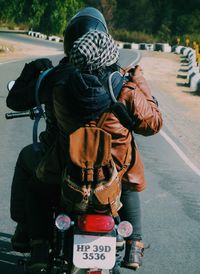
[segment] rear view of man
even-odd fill
[[[48,257],[48,247],[49,235],[45,228],[45,222],[43,232],[36,230],[40,228],[36,224],[40,223],[42,228],[43,217],[51,214],[44,215],[46,204],[45,198],[48,191],[48,198],[55,194],[55,189],[59,189],[59,186],[49,187],[50,181],[58,181],[61,173],[66,164],[65,159],[65,143],[70,133],[82,125],[92,120],[98,120],[102,113],[108,109],[112,101],[104,85],[107,81],[110,74],[118,68],[117,62],[119,55],[118,50],[111,36],[107,34],[107,27],[100,17],[94,17],[94,8],[86,8],[76,15],[69,24],[65,32],[64,45],[65,54],[67,58],[58,66],[52,70],[46,78],[41,88],[41,94],[47,93],[48,87],[51,87],[52,91],[53,104],[51,103],[52,108],[58,129],[58,138],[53,145],[55,147],[48,153],[48,163],[43,159],[39,166],[43,169],[37,168],[38,185],[43,185],[41,188],[34,185],[34,189],[29,193],[31,204],[29,217],[31,216],[30,224],[32,244],[32,266],[37,265],[38,261],[46,265]],[[132,128],[128,129],[122,125],[117,117],[111,112],[105,122],[102,128],[112,135],[112,155],[119,170],[120,168],[128,149],[131,149],[131,156],[129,160],[129,167],[122,179],[122,200],[123,206],[120,213],[121,218],[130,221],[134,228],[134,232],[126,242],[126,251],[124,261],[124,266],[136,269],[142,264],[142,259],[144,247],[142,242],[141,221],[140,202],[138,193],[145,189],[145,184],[144,172],[138,149],[132,134],[132,129],[135,133],[147,136],[157,133],[160,129],[162,125],[162,116],[146,82],[139,66],[131,70],[129,74],[129,81],[121,82],[122,76],[113,83],[113,91],[117,90],[118,100],[126,107],[127,111],[133,122]],[[90,28],[90,24],[96,20],[96,29]],[[55,168],[55,158],[59,164],[58,169]],[[37,251],[42,251],[44,257],[40,256]],[[88,49],[88,45],[92,45],[93,50]],[[88,92],[90,87],[93,91],[90,95]],[[60,151],[59,156],[56,152]],[[106,41],[106,45],[102,41]],[[50,173],[54,170],[54,174]],[[38,221],[38,216],[41,221]]]

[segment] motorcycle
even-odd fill
[[[60,214],[55,218],[56,236],[56,246],[58,245],[57,255],[53,257],[53,263],[50,269],[54,271],[49,273],[84,273],[91,274],[112,273],[114,267],[116,263],[116,253],[124,249],[124,245],[123,238],[129,236],[132,232],[132,227],[130,223],[125,221],[121,222],[117,225],[112,216],[104,214],[87,213],[79,216],[74,220],[71,220],[69,216],[65,214]],[[68,261],[64,260],[67,258]],[[55,253],[56,248],[54,248]]]
[[[55,208],[52,217],[54,221],[54,232],[52,237],[48,267],[45,269],[41,269],[36,273],[61,274],[71,273],[80,274],[84,273],[91,274],[112,273],[116,263],[118,253],[124,251],[124,239],[132,234],[133,228],[129,222],[125,221],[121,222],[119,217],[113,218],[109,212],[105,214],[95,212],[94,210],[73,216],[76,214],[69,215],[57,208]],[[29,111],[5,113],[6,119],[11,119],[23,117],[29,117],[34,120],[38,115],[38,108],[34,108]],[[19,261],[19,264],[24,266],[25,273],[30,273],[28,266],[29,259]],[[12,80],[8,85],[8,89],[9,91],[14,83]]]

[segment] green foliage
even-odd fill
[[[156,38],[152,35],[142,32],[137,32],[135,31],[133,32],[122,29],[117,29],[119,30],[113,30],[112,33],[111,33],[116,40],[125,42],[136,43],[141,43],[143,42],[152,43],[156,42]]]
[[[199,34],[200,26],[200,0],[190,0],[189,2],[184,0],[121,0],[45,0],[0,0],[0,24],[6,24],[13,29],[16,25],[25,26],[49,35],[54,34],[62,34],[68,22],[79,9],[85,6],[92,6],[98,8],[104,15],[108,25],[109,30],[114,34],[117,39],[125,41],[144,42],[152,42],[158,39],[161,42],[170,42],[178,36],[184,37],[187,33],[192,37]]]
[[[103,13],[105,18],[107,22],[108,28],[111,29],[114,27],[115,19],[115,15],[117,7],[117,0],[86,0],[84,1],[86,5],[86,6],[90,6],[94,7],[98,9]]]
[[[17,25],[13,22],[9,22],[7,25],[7,28],[10,30],[14,30],[16,26]]]
[[[41,0],[30,0],[28,1],[24,0],[23,11],[23,15],[24,13],[25,17],[20,17],[18,20],[21,22],[25,21],[29,26],[29,28],[32,28],[36,30],[39,30],[39,26],[41,18],[44,16],[44,12],[47,5],[47,3],[46,3]]]
[[[160,38],[160,42],[167,43],[169,43],[171,38],[171,32],[170,28],[166,25],[162,24],[159,31],[158,32],[158,37]]]
[[[117,0],[118,3],[116,17],[116,28],[121,28],[126,29],[130,31],[137,31],[141,32],[152,33],[152,29],[154,17],[154,12],[152,4],[150,0],[130,1],[122,1]]]
[[[198,34],[185,34],[181,36],[180,37],[180,44],[184,46],[186,45],[186,39],[189,39],[190,43],[189,41],[189,46],[192,47],[193,47],[193,42],[195,42],[199,44],[200,46],[200,35]]]
[[[42,32],[49,35],[54,34],[62,34],[65,28],[68,21],[78,10],[84,6],[83,2],[79,0],[50,0],[46,1],[40,0],[7,0],[5,3],[5,0],[0,0],[0,4],[1,8],[0,13],[0,22],[8,23],[13,25],[18,24],[25,24],[31,29]]]
[[[0,21],[7,22],[14,22],[16,18],[16,13],[21,13],[21,9],[20,11],[21,6],[21,2],[20,0],[16,0],[16,1],[11,0],[3,1],[5,0],[0,0]]]
[[[65,3],[58,0],[50,0],[49,2],[48,0],[48,5],[46,4],[43,11],[43,16],[41,16],[38,25],[38,30],[43,33],[49,35],[55,34],[59,34],[63,31],[64,27],[66,24],[66,8]]]
[[[68,22],[77,12],[79,10],[85,6],[86,5],[82,2],[84,1],[72,0],[68,0],[64,2],[66,2],[66,21]]]
[[[199,33],[200,27],[200,9],[194,11],[190,14],[186,14],[182,15],[177,18],[177,32],[181,34],[182,35],[186,33]]]
[[[44,13],[40,20],[39,29],[42,32],[48,35],[56,34],[58,35],[62,35],[64,30],[66,27],[67,23],[71,18],[71,17],[75,15],[77,11],[83,7],[83,3],[81,1],[77,0],[49,0],[44,10]]]

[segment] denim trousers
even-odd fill
[[[10,211],[11,217],[14,221],[22,223],[26,222],[26,214],[27,216],[26,208],[27,194],[30,181],[30,180],[34,175],[36,167],[38,164],[41,158],[41,152],[35,152],[32,144],[30,144],[23,148],[19,154],[16,164],[13,178],[11,188]]]
[[[141,210],[140,201],[139,192],[134,192],[126,189],[122,189],[121,201],[123,205],[119,212],[120,218],[121,220],[125,220],[130,222],[132,224],[133,228],[133,233],[126,239],[129,240],[134,240],[132,241],[138,240],[142,240],[142,234],[141,215]]]

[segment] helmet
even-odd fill
[[[70,21],[64,33],[64,51],[67,56],[69,52],[75,40],[76,40],[83,35],[89,31],[94,30],[102,31],[103,32],[108,33],[107,25],[105,19],[103,15],[100,11],[95,8],[91,7],[86,7],[88,8],[81,9]]]

